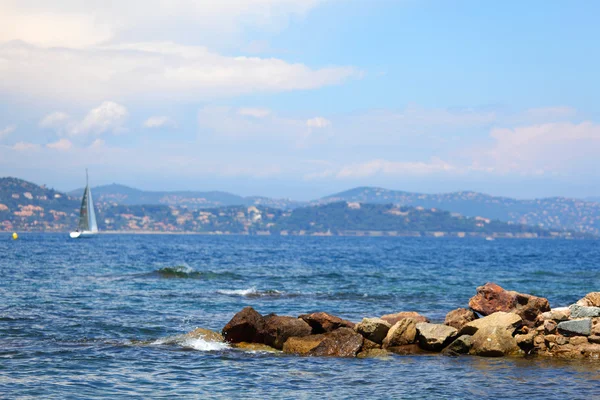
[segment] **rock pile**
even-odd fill
[[[297,318],[272,314],[263,316],[251,307],[246,307],[235,315],[222,330],[223,340],[239,348],[276,351],[303,356],[366,357],[381,357],[393,354],[441,354],[453,356],[468,354],[486,357],[497,357],[511,355],[535,355],[565,358],[600,358],[600,292],[589,293],[585,297],[569,307],[551,309],[547,299],[531,295],[507,291],[492,282],[477,288],[477,294],[469,300],[469,309],[461,308],[448,312],[443,324],[431,323],[426,317],[415,312],[401,312],[382,316],[378,318],[365,318],[357,324],[323,312],[301,315]],[[216,340],[220,340],[220,335],[208,335]],[[202,335],[207,336],[206,331],[201,330]]]

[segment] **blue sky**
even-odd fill
[[[204,1],[181,0],[78,1],[0,0],[0,176],[16,176],[65,190],[82,186],[84,168],[88,166],[94,184],[120,183],[151,190],[223,190],[237,193],[308,199],[360,185],[376,185],[394,189],[427,192],[470,190],[522,198],[563,195],[575,197],[600,196],[600,92],[598,43],[600,6],[597,2],[517,1],[487,2],[476,1],[240,0]]]

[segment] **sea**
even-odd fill
[[[437,238],[208,236],[204,235],[100,235],[90,240],[70,240],[67,234],[21,233],[19,240],[11,240],[9,232],[0,235],[0,397],[8,399],[27,398],[62,399],[99,398],[303,398],[382,398],[421,399],[510,398],[527,399],[542,398],[587,399],[600,398],[600,360],[571,361],[534,358],[496,358],[429,356],[394,356],[382,359],[351,359],[304,357],[237,350],[226,345],[178,336],[200,327],[219,331],[242,307],[251,306],[263,314],[296,315],[322,310],[353,321],[400,311],[417,311],[441,323],[448,310],[467,306],[477,287],[491,281],[508,289],[546,297],[553,307],[570,305],[591,291],[600,291],[600,247],[598,241],[536,240],[498,240]]]

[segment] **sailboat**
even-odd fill
[[[81,206],[78,228],[75,232],[70,232],[70,237],[74,239],[77,238],[87,238],[92,237],[98,233],[98,229],[96,219],[93,202],[88,180],[88,173],[86,168],[86,186],[85,188]]]

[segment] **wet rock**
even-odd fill
[[[197,339],[202,339],[209,342],[224,342],[224,337],[220,333],[210,330],[202,328],[196,328],[196,329],[184,335],[186,338]]]
[[[355,331],[359,333],[364,337],[376,343],[381,344],[385,338],[391,326],[388,322],[379,318],[364,318],[359,324],[355,325]]]
[[[399,321],[392,326],[389,330],[383,342],[383,348],[398,346],[414,343],[416,338],[416,325],[414,320],[410,318],[406,318]]]
[[[264,343],[277,349],[282,349],[284,344],[289,337],[301,337],[311,335],[312,329],[308,323],[301,319],[285,316],[270,315],[264,318],[265,319],[264,330]]]
[[[264,318],[256,311],[251,307],[245,307],[232,318],[225,326],[222,331],[222,333],[226,341],[232,343],[244,342],[263,343],[265,322]]]
[[[367,350],[363,350],[357,354],[357,358],[390,358],[390,357],[392,353],[386,350],[382,349],[371,349]]]
[[[459,308],[451,311],[446,315],[444,324],[455,328],[459,330],[465,325],[470,322],[478,318],[476,314],[471,310],[463,308]]]
[[[325,334],[318,334],[316,335],[312,335],[301,337],[290,337],[284,344],[283,348],[283,352],[290,354],[306,355],[312,350],[318,346],[325,338]]]
[[[547,334],[553,334],[556,332],[557,326],[557,322],[556,322],[553,320],[548,320],[544,322],[544,332]]]
[[[232,347],[242,350],[246,351],[261,352],[278,353],[281,351],[265,344],[257,343],[240,342],[232,344]]]
[[[589,293],[583,298],[576,303],[577,304],[583,306],[600,307],[600,292],[593,292]]]
[[[440,324],[422,323],[417,323],[416,326],[418,342],[420,346],[424,349],[432,351],[440,351],[456,337],[458,332],[455,328]]]
[[[555,308],[541,314],[543,318],[545,321],[552,320],[558,322],[564,321],[569,319],[570,315],[570,311],[568,307],[563,307],[559,308]]]
[[[349,357],[355,357],[360,350],[363,344],[363,336],[357,333],[353,330],[349,328],[340,328],[322,335],[325,337],[319,344],[308,352],[308,355],[315,356]]]
[[[576,319],[577,318],[589,318],[600,317],[600,307],[583,306],[576,304],[574,304],[569,307],[570,313],[570,318]]]
[[[587,319],[572,320],[560,322],[557,327],[558,328],[558,332],[566,336],[577,336],[579,335],[584,336],[588,336],[591,334],[592,322],[591,318],[585,318]]]
[[[471,353],[479,356],[488,357],[498,357],[517,353],[519,349],[516,339],[504,328],[496,326],[487,326],[480,329],[473,335]]]
[[[363,347],[362,345],[361,351],[366,351],[372,349],[380,349],[382,348],[381,344],[379,344],[365,338],[364,337],[363,343]]]
[[[392,325],[403,319],[408,318],[414,319],[415,323],[424,322],[430,322],[428,318],[416,312],[409,311],[411,312],[401,312],[397,313],[384,315],[380,318],[387,322]]]
[[[527,294],[524,294],[513,291],[508,291],[493,283],[487,283],[477,288],[477,294],[469,300],[469,307],[475,311],[485,316],[492,314],[499,311],[516,313],[523,319],[523,323],[529,326],[534,326],[538,315],[551,309],[547,299]]]
[[[450,343],[442,352],[442,354],[452,356],[463,354],[468,354],[472,346],[472,336],[466,335],[462,335]]]
[[[517,328],[521,326],[522,322],[522,318],[518,314],[503,312],[495,312],[495,313],[468,323],[460,330],[460,335],[466,334],[469,335],[473,335],[480,329],[486,327],[498,327],[507,330],[512,335]]]
[[[388,347],[386,350],[398,355],[426,355],[435,354],[423,349],[417,344],[410,344],[408,345]]]
[[[330,332],[339,328],[344,327],[350,328],[354,328],[355,324],[354,323],[329,314],[324,312],[316,312],[316,313],[300,315],[299,318],[303,320],[311,326],[314,334]]]

